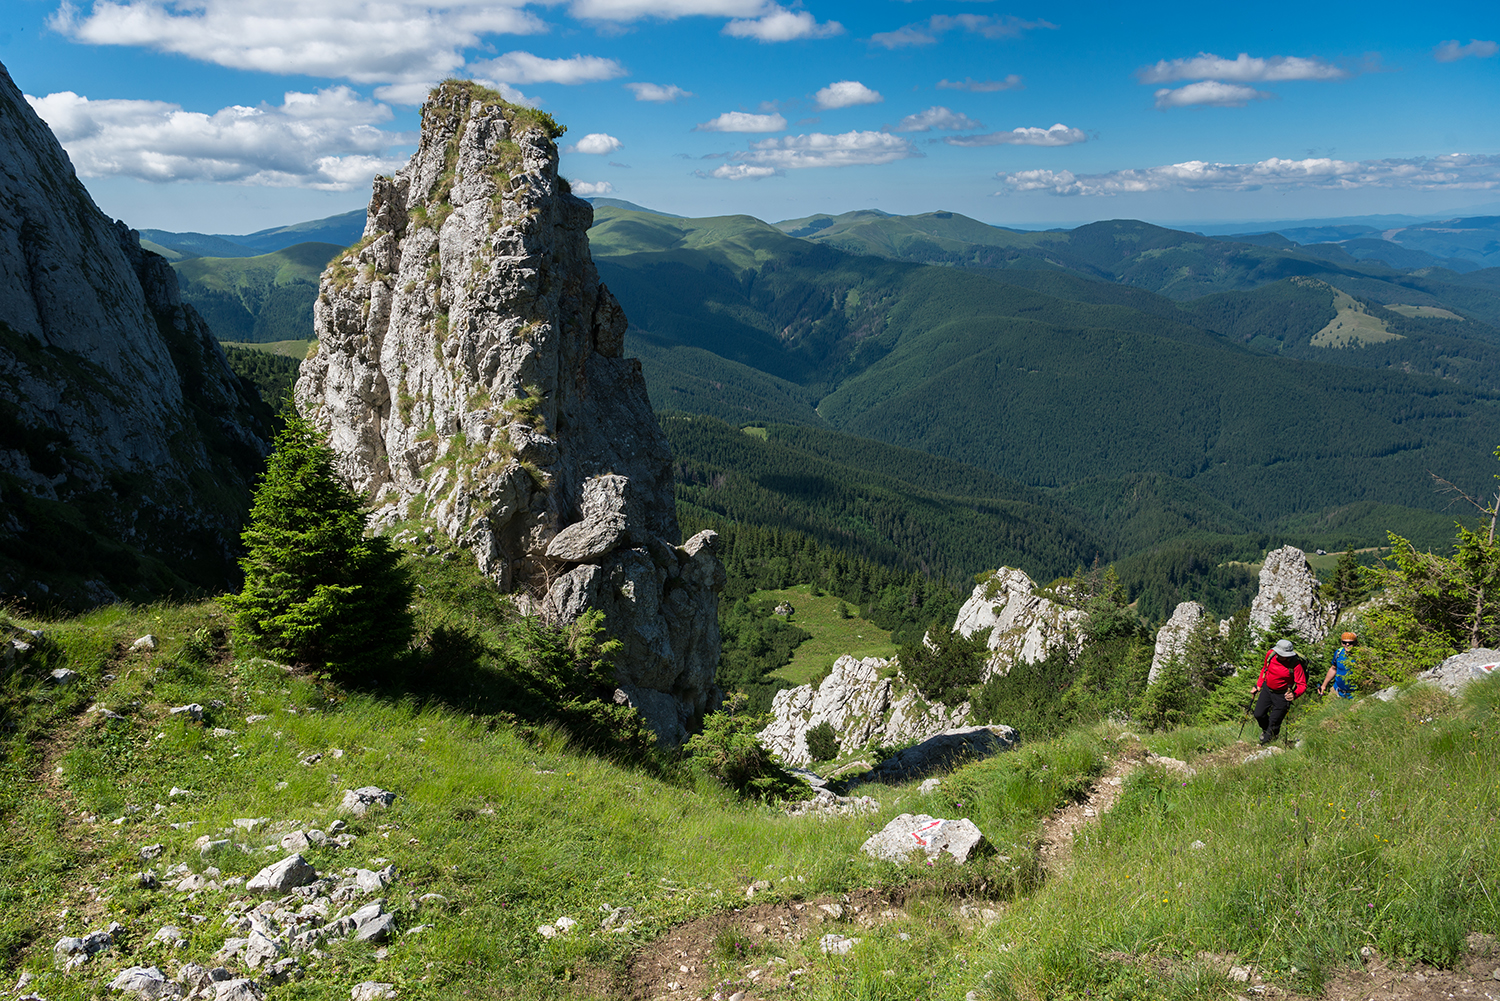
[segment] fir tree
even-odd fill
[[[249,522],[241,536],[248,554],[240,561],[246,577],[242,592],[225,600],[234,615],[237,638],[269,656],[299,666],[347,672],[365,671],[388,662],[410,642],[415,625],[407,607],[413,590],[408,574],[399,564],[399,555],[384,538],[364,536],[365,519],[360,499],[336,477],[332,450],[307,420],[289,414],[256,493]]]

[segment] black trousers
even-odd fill
[[[1262,730],[1262,742],[1268,742],[1275,739],[1279,734],[1282,721],[1289,711],[1291,703],[1286,697],[1286,691],[1276,691],[1266,687],[1261,687],[1253,715]]]

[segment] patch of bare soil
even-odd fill
[[[1125,777],[1146,757],[1146,750],[1138,744],[1131,744],[1123,748],[1108,770],[1095,781],[1084,799],[1070,804],[1056,811],[1042,822],[1039,851],[1044,868],[1051,872],[1057,871],[1071,856],[1073,841],[1078,831],[1086,824],[1111,809],[1121,793]]]
[[[760,998],[796,979],[803,971],[775,953],[777,945],[798,945],[810,935],[818,937],[832,933],[857,936],[860,928],[870,928],[906,917],[895,898],[872,889],[807,901],[771,902],[720,912],[680,925],[635,953],[628,964],[625,996],[634,1001],[706,1001],[715,997],[745,1001]]]
[[[1324,996],[1327,1001],[1435,1001],[1458,998],[1491,1001],[1500,1001],[1500,980],[1494,976],[1500,963],[1494,956],[1483,956],[1472,951],[1467,955],[1464,967],[1452,971],[1419,965],[1408,968],[1388,965],[1377,957],[1371,957],[1362,968],[1340,970],[1328,982]]]

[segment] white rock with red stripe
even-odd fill
[[[903,814],[889,822],[883,830],[870,837],[862,846],[863,851],[874,858],[897,862],[934,858],[945,851],[961,864],[965,862],[986,842],[983,834],[971,820],[934,818],[924,814]]]

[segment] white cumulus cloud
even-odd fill
[[[757,18],[732,20],[723,28],[723,34],[734,37],[753,38],[763,43],[790,41],[800,39],[824,38],[842,34],[845,30],[839,22],[831,20],[820,25],[809,11],[787,9],[773,2],[769,4],[767,10]]]
[[[1434,48],[1434,58],[1441,62],[1453,62],[1467,57],[1480,58],[1492,58],[1500,51],[1500,44],[1493,40],[1482,40],[1472,39],[1467,45],[1462,45],[1456,40],[1445,41]]]
[[[564,147],[564,152],[600,155],[608,154],[620,149],[624,146],[621,140],[605,133],[590,133],[581,138],[577,143]]]
[[[78,173],[86,177],[128,176],[151,182],[193,181],[346,191],[367,185],[375,174],[400,169],[408,157],[390,154],[392,148],[412,143],[414,136],[381,130],[376,125],[393,117],[387,106],[363,100],[349,88],[340,86],[312,93],[286,92],[282,105],[231,106],[210,114],[187,111],[175,103],[141,100],[91,100],[70,91],[26,98],[67,150]]]
[[[747,133],[760,133],[780,131],[786,128],[788,122],[780,113],[758,114],[742,112],[726,112],[709,121],[698,124],[694,130],[700,131]]]
[[[1432,157],[1354,161],[1319,158],[1297,160],[1274,158],[1246,164],[1234,164],[1191,161],[1147,168],[1120,170],[1102,174],[1076,175],[1068,171],[1034,170],[997,174],[1011,191],[1040,191],[1060,195],[1112,195],[1182,188],[1250,191],[1264,188],[1317,189],[1398,188],[1418,190],[1492,190],[1500,187],[1500,155],[1451,154]]]
[[[664,103],[674,102],[681,98],[693,97],[692,92],[687,91],[675,85],[661,85],[644,82],[634,82],[623,85],[633,92],[637,101]]]
[[[858,81],[846,80],[832,83],[816,92],[815,99],[818,108],[826,110],[866,104],[880,103],[884,100],[883,96]]]
[[[726,158],[734,162],[724,165],[736,169],[743,164],[777,170],[885,164],[902,159],[924,156],[910,141],[888,133],[868,131],[852,131],[841,134],[812,133],[759,141],[751,144],[749,150],[731,154]]]
[[[1144,84],[1211,79],[1245,84],[1290,81],[1343,79],[1351,74],[1346,70],[1317,58],[1277,56],[1266,58],[1254,58],[1245,53],[1232,60],[1210,53],[1202,53],[1190,59],[1164,60],[1137,72],[1138,79]]]
[[[643,19],[671,20],[683,17],[698,16],[744,18],[756,17],[763,13],[766,6],[765,0],[573,0],[569,7],[570,14],[579,19],[620,22],[631,22]]]
[[[1017,37],[1028,31],[1040,28],[1055,29],[1056,25],[1041,19],[1031,21],[1009,15],[988,15],[960,14],[956,15],[934,15],[924,22],[916,22],[890,32],[875,33],[868,40],[873,44],[892,49],[935,44],[941,35],[956,30],[962,30],[991,39]]]
[[[991,80],[977,81],[967,77],[962,81],[950,81],[945,78],[937,83],[937,88],[969,91],[979,93],[987,93],[1013,89],[1024,89],[1023,77],[1016,74],[1009,74],[1002,80]]]
[[[611,195],[614,190],[613,185],[607,181],[597,182],[571,181],[571,189],[574,194],[583,197]]]
[[[1199,106],[1240,107],[1253,100],[1261,100],[1273,97],[1271,93],[1256,90],[1252,87],[1213,80],[1192,83],[1176,89],[1164,88],[1155,91],[1155,107],[1160,108]]]
[[[926,132],[934,130],[956,131],[983,128],[983,124],[942,106],[933,106],[924,111],[903,117],[897,125],[887,127],[888,131],[901,132]]]
[[[710,173],[699,171],[695,172],[697,176],[731,180],[755,180],[776,175],[780,172],[774,167],[738,163],[721,165]]]
[[[524,51],[512,51],[491,60],[473,63],[470,67],[475,76],[506,83],[554,83],[571,85],[613,79],[626,74],[625,70],[616,60],[594,56],[576,55],[570,58],[555,59],[540,57]]]
[[[942,140],[947,144],[964,147],[977,147],[997,145],[1064,146],[1087,142],[1088,136],[1083,130],[1058,123],[1047,129],[1036,127],[1020,127],[1007,131],[979,135],[946,137]]]
[[[440,80],[464,67],[464,50],[481,45],[486,35],[542,33],[548,26],[525,8],[525,0],[428,0],[320,0],[315,4],[296,0],[196,0],[190,3],[169,3],[158,0],[95,0],[78,4],[66,0],[48,22],[51,27],[69,39],[90,44],[144,47],[236,69],[343,79],[365,84],[412,84]]]

